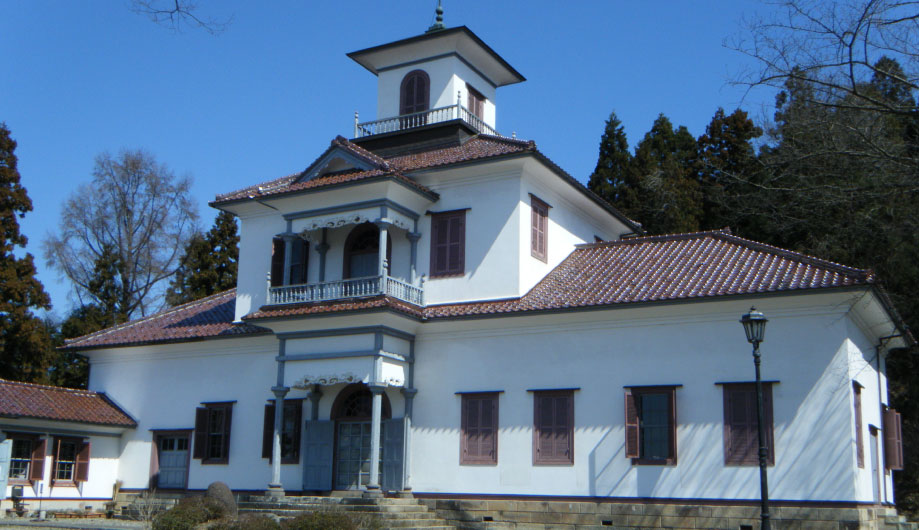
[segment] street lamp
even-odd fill
[[[759,345],[764,339],[765,326],[768,321],[764,314],[751,307],[750,312],[742,316],[741,320],[747,339],[753,346],[753,355],[755,368],[759,449],[759,457],[761,492],[761,530],[770,530],[770,519],[768,502],[767,468],[767,453],[764,420],[764,410],[762,386],[760,372],[761,357],[759,350]]]

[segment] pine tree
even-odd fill
[[[173,306],[202,298],[235,287],[237,275],[239,237],[237,231],[237,224],[233,215],[227,212],[221,212],[215,220],[215,225],[205,234],[198,234],[193,237],[187,246],[180,266],[170,285],[166,297],[167,303]]]
[[[651,129],[637,146],[626,183],[618,201],[613,203],[628,215],[641,222],[647,231],[654,234],[695,231],[699,229],[702,216],[702,194],[695,172],[698,156],[696,141],[684,125],[674,130],[670,120],[661,113],[655,121]]]
[[[14,152],[17,145],[5,124],[0,123],[0,378],[38,382],[46,381],[46,370],[52,354],[52,348],[48,331],[41,319],[32,314],[31,309],[50,309],[50,299],[42,285],[35,277],[35,269],[32,254],[17,257],[13,252],[16,247],[24,248],[28,240],[19,230],[17,216],[21,218],[32,209],[32,203],[21,183]]]
[[[627,186],[627,181],[629,169],[632,159],[624,129],[615,112],[611,112],[600,140],[599,155],[596,167],[589,179],[588,186],[592,191],[609,202],[615,204],[621,201],[621,195]]]

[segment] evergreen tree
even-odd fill
[[[168,304],[174,306],[230,289],[236,286],[238,259],[238,247],[239,239],[235,217],[227,212],[221,212],[215,220],[215,225],[205,234],[196,234],[187,245],[179,268],[171,283],[166,299]]]
[[[588,186],[592,191],[614,205],[622,201],[622,195],[627,189],[628,172],[632,159],[624,129],[615,112],[611,112],[600,140],[599,155],[596,167],[589,179]]]
[[[699,178],[703,194],[703,216],[700,228],[707,230],[729,227],[741,229],[741,224],[745,227],[756,226],[768,221],[753,215],[737,215],[738,207],[735,198],[739,195],[748,191],[749,186],[755,183],[756,176],[759,171],[759,165],[752,141],[762,135],[762,129],[756,126],[743,110],[738,109],[726,116],[723,109],[719,107],[703,134],[698,138],[699,168]],[[740,230],[747,233],[752,228]]]
[[[698,157],[696,140],[683,125],[675,130],[667,117],[661,114],[655,121],[651,129],[637,146],[627,179],[616,205],[628,215],[641,222],[647,231],[654,234],[697,231],[703,214],[701,189],[694,170]]]
[[[17,145],[5,124],[0,123],[0,378],[38,382],[44,382],[52,351],[49,334],[42,320],[32,314],[31,309],[50,309],[50,299],[37,279],[32,255],[26,254],[22,257],[15,256],[13,249],[25,247],[28,239],[20,233],[17,217],[21,218],[32,209],[32,203],[21,183],[14,152]]]

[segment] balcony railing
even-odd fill
[[[349,279],[319,283],[269,287],[268,292],[268,305],[274,305],[329,301],[380,295],[384,294],[419,306],[423,306],[423,289],[389,276],[379,276]]]
[[[464,121],[480,133],[494,135],[499,135],[497,131],[461,104],[438,108],[364,123],[358,123],[358,117],[355,113],[355,124],[354,137],[358,138],[380,134],[400,131],[435,123],[459,119]]]

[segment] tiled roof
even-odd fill
[[[384,159],[340,136],[332,141],[332,148],[344,148],[376,167],[368,170],[358,170],[332,173],[308,180],[298,181],[305,171],[218,196],[212,204],[219,204],[252,198],[261,198],[330,186],[367,179],[388,177],[397,179],[427,194],[437,195],[403,174],[411,171],[490,158],[505,155],[535,150],[535,143],[487,135],[478,135],[459,145]]]
[[[704,298],[864,285],[874,283],[874,272],[849,267],[817,258],[740,238],[724,230],[720,231],[632,238],[624,240],[580,245],[533,289],[519,299],[429,306],[424,309],[425,318],[435,318],[615,305],[632,303]]]
[[[631,238],[624,240],[580,245],[536,286],[520,298],[474,302],[432,305],[423,308],[385,296],[309,304],[265,306],[245,317],[246,321],[380,309],[384,308],[423,320],[554,310],[565,310],[628,304],[770,293],[784,291],[803,291],[873,284],[876,280],[872,271],[857,269],[741,238],[722,231]],[[263,328],[249,324],[233,324],[235,289],[152,316],[70,341],[66,347],[76,349],[181,341],[269,332]]]
[[[256,312],[245,317],[246,320],[254,320],[295,316],[346,312],[386,308],[420,319],[423,317],[423,309],[417,306],[388,296],[377,295],[372,297],[325,302],[318,303],[265,306]]]
[[[23,417],[124,427],[136,427],[136,421],[109,400],[104,394],[86,390],[64,388],[11,381],[0,379],[0,417]]]
[[[82,349],[166,342],[175,342],[199,339],[235,336],[262,333],[269,333],[267,329],[244,323],[233,323],[235,312],[236,290],[232,289],[202,299],[181,305],[152,315],[67,341],[65,349]]]

